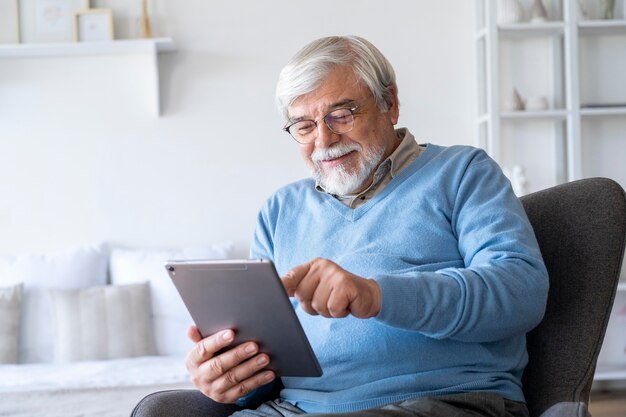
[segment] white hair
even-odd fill
[[[298,98],[315,90],[332,69],[338,66],[347,65],[353,69],[357,77],[371,92],[380,110],[384,112],[388,110],[388,104],[392,96],[397,89],[393,67],[380,51],[368,41],[360,37],[354,36],[333,36],[319,39],[310,43],[300,50],[282,70],[279,76],[276,91],[276,103],[279,111],[288,120],[288,107]]]

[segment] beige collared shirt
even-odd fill
[[[396,130],[398,138],[401,142],[391,155],[380,164],[375,171],[372,184],[366,189],[360,193],[352,195],[332,195],[347,206],[354,209],[368,201],[381,191],[391,180],[407,167],[425,150],[425,146],[420,146],[416,141],[413,135],[405,128],[401,128]],[[316,182],[316,189],[321,192],[326,192],[320,184]]]

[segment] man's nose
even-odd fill
[[[333,144],[341,140],[341,135],[334,132],[329,128],[323,120],[318,123],[317,127],[318,133],[315,143],[316,147],[327,148]]]

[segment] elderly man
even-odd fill
[[[481,150],[464,146],[419,145],[407,128],[395,129],[400,113],[394,70],[384,56],[366,39],[349,36],[318,39],[302,49],[280,73],[276,102],[286,119],[285,131],[293,137],[313,177],[288,185],[274,194],[260,211],[250,257],[272,259],[289,294],[294,297],[298,316],[323,369],[322,378],[282,378],[280,392],[270,390],[279,385],[273,372],[266,369],[271,360],[253,341],[229,349],[235,335],[231,329],[202,339],[194,327],[189,333],[196,346],[185,361],[198,391],[163,393],[148,397],[135,409],[135,415],[196,415],[287,416],[304,413],[385,416],[528,416],[520,381],[527,359],[524,334],[538,324],[544,312],[548,279],[534,235],[521,205],[497,164]]]

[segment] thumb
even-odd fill
[[[193,325],[188,328],[187,333],[188,338],[194,343],[198,343],[201,339],[202,341],[202,336],[199,331],[195,325]]]

